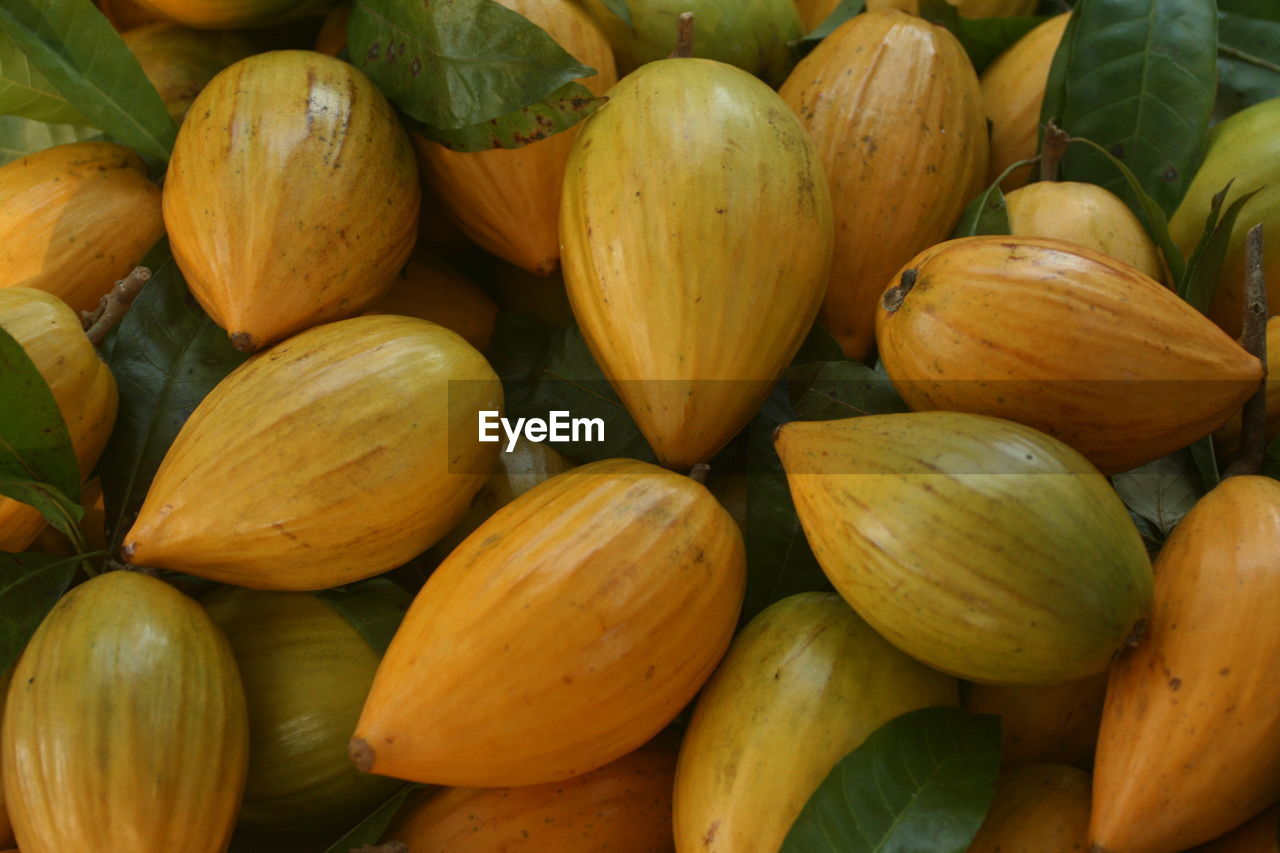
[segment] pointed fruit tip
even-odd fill
[[[369,773],[374,764],[375,757],[373,749],[363,738],[354,737],[350,740],[348,750],[350,759],[359,771]]]
[[[251,353],[257,350],[259,346],[254,340],[250,333],[242,331],[238,331],[230,334],[230,339],[234,347],[241,352]]]
[[[137,542],[135,541],[124,545],[121,550],[121,556],[124,562],[131,563],[137,548]]]

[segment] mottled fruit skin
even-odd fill
[[[876,301],[898,268],[914,254],[948,237],[969,200],[980,190],[987,159],[987,135],[976,74],[960,43],[943,28],[894,9],[857,15],[821,42],[794,70],[779,92],[814,139],[829,181],[835,212],[835,251],[819,322],[834,335],[850,358],[865,359],[874,343]]]
[[[774,437],[801,523],[819,563],[836,588],[864,619],[898,648],[937,669],[977,682],[1012,685],[1056,684],[1102,672],[1150,610],[1152,578],[1145,549],[1125,507],[1106,480],[1082,456],[1051,437],[1012,422],[961,413],[935,412],[869,416],[840,420],[787,423]]]
[[[108,367],[83,332],[79,319],[65,303],[45,291],[22,287],[0,288],[0,326],[20,344],[49,387],[66,427],[83,479],[93,471],[114,426],[118,404],[117,385]],[[0,551],[21,552],[32,544],[45,526],[45,519],[36,508],[6,497],[0,497]]]
[[[1280,635],[1275,630],[1280,604],[1280,482],[1259,476],[1234,476],[1222,482],[1194,506],[1166,542],[1156,562],[1155,602],[1148,630],[1138,646],[1121,657],[1112,668],[1096,756],[1090,838],[1101,853],[1173,853],[1223,834],[1280,798],[1280,684],[1275,677],[1275,661],[1280,658]]]
[[[1005,768],[1031,764],[1062,764],[1087,769],[1092,766],[1108,678],[1105,671],[1087,678],[1050,686],[1008,687],[977,684],[969,685],[963,704],[965,709],[973,713],[997,715],[1001,718],[1002,743],[1001,762]]]
[[[501,386],[487,361],[458,335],[426,320],[379,314],[326,324],[298,335],[247,361],[218,384],[187,419],[156,473],[136,522],[125,538],[124,557],[135,564],[168,568],[227,583],[265,589],[315,590],[355,581],[392,569],[427,549],[456,523],[493,468],[499,445],[477,442],[477,411],[501,409]]]
[[[1003,771],[997,780],[995,795],[983,824],[966,853],[1086,853],[1090,802],[1090,779],[1088,774],[1076,767],[1048,764],[1035,764]]]
[[[738,617],[745,583],[744,547],[736,524],[705,487],[684,476],[647,463],[617,459],[592,463],[553,477],[501,509],[452,552],[418,594],[382,661],[351,744],[351,756],[364,771],[432,784],[493,787],[553,782],[590,772],[639,747],[670,722],[708,678],[727,647]]]
[[[962,411],[1010,419],[1040,429],[1074,447],[1107,475],[1137,467],[1188,445],[1222,425],[1257,388],[1262,378],[1261,363],[1170,290],[1129,266],[1075,244],[1045,238],[992,236],[947,241],[912,258],[880,300],[877,329],[880,357],[896,389],[912,409]]]
[[[76,142],[49,148],[0,166],[0,288],[15,286],[37,288],[57,295],[77,312],[95,309],[117,280],[124,278],[164,234],[160,189],[148,179],[142,159],[129,148],[106,142]]]
[[[559,223],[560,201],[566,165],[580,125],[518,148],[458,154],[415,133],[412,138],[424,179],[470,239],[489,252],[535,274],[547,276],[558,270],[560,254]],[[604,95],[617,81],[612,52],[603,31],[576,0],[498,0],[502,5],[526,17],[549,34],[581,64],[596,69],[597,74],[578,80],[597,96]]]
[[[157,13],[164,18],[201,29],[228,29],[274,25],[327,9],[335,0],[134,0],[140,7]]]
[[[450,264],[438,258],[422,254],[415,254],[397,276],[390,289],[367,306],[363,314],[395,314],[416,317],[433,322],[455,331],[481,352],[487,350],[493,334],[499,307],[482,288]]]
[[[244,784],[248,739],[244,693],[228,643],[199,605],[156,577],[114,570],[91,579],[65,595],[43,621],[14,670],[0,742],[6,797],[18,842],[24,853],[220,853],[227,848]]]
[[[243,33],[197,30],[170,23],[153,23],[132,29],[122,34],[123,39],[160,95],[173,119],[180,124],[196,96],[219,71],[255,52],[253,39]]]
[[[388,288],[408,258],[415,240],[420,193],[411,145],[390,104],[363,74],[344,61],[309,51],[274,51],[239,61],[217,75],[197,97],[177,137],[164,191],[164,217],[175,258],[198,302],[243,351],[253,351],[314,325],[352,316]]]
[[[674,58],[647,64],[609,91],[609,102],[588,119],[575,144],[566,175],[561,220],[564,277],[570,301],[588,346],[662,463],[681,472],[713,457],[758,410],[811,327],[830,268],[833,213],[823,170],[811,141],[776,93],[743,71],[716,61]]]
[[[644,746],[592,772],[559,782],[506,788],[448,788],[424,793],[408,803],[384,836],[384,843],[394,840],[407,844],[414,853],[603,853],[672,853],[671,803],[678,739],[665,733]]]
[[[677,852],[777,851],[806,801],[835,764],[884,722],[918,708],[957,704],[957,681],[911,659],[878,635],[835,593],[812,592],[790,596],[760,612],[736,638],[724,660],[701,694],[681,746],[675,785],[674,823]]]

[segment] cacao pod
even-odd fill
[[[963,703],[965,709],[973,713],[998,715],[1001,719],[1002,741],[1002,766],[1009,767],[1036,764],[1064,764],[1086,769],[1092,765],[1107,683],[1107,672],[1101,672],[1087,678],[1050,686],[1006,687],[976,684],[970,685]]]
[[[1152,578],[1146,550],[1125,506],[1107,482],[1082,456],[1049,436],[1008,421],[962,413],[934,412],[869,416],[818,422],[793,421],[780,427],[774,439],[804,531],[818,561],[836,588],[869,624],[900,649],[935,668],[976,682],[1012,685],[1053,684],[1102,672],[1150,609]]]
[[[1221,837],[1197,849],[1195,853],[1280,853],[1280,803],[1263,812],[1253,819]]]
[[[196,96],[219,71],[255,52],[255,45],[249,37],[240,33],[197,30],[170,23],[152,23],[122,33],[123,39],[158,92],[175,122],[181,123]]]
[[[829,180],[836,218],[834,260],[819,321],[837,338],[849,358],[865,359],[873,345],[877,300],[895,271],[914,254],[949,236],[968,201],[980,190],[987,159],[987,137],[977,77],[960,43],[944,28],[895,10],[858,14],[826,38],[797,67],[779,91],[813,137]]]
[[[703,486],[684,476],[635,460],[604,460],[553,477],[501,509],[471,535],[436,569],[415,599],[381,663],[350,748],[353,759],[365,771],[436,784],[494,787],[552,782],[587,773],[636,749],[669,723],[709,677],[734,632],[745,584],[743,544],[734,522]]]
[[[997,780],[995,794],[985,820],[968,849],[968,853],[1086,853],[1090,804],[1090,780],[1088,774],[1075,767],[1045,764],[1023,766],[1003,771]]]
[[[163,16],[148,8],[144,8],[133,0],[94,0],[103,14],[117,31],[122,33],[140,26],[165,20]]]
[[[318,52],[333,56],[340,54],[347,46],[347,29],[351,16],[354,2],[342,2],[335,6],[326,14],[320,31],[317,35],[314,49]]]
[[[1273,316],[1267,320],[1266,330],[1267,376],[1265,380],[1266,390],[1266,409],[1267,415],[1266,438],[1268,446],[1280,433],[1280,317]],[[1222,459],[1233,459],[1239,450],[1240,436],[1242,421],[1240,413],[1235,413],[1214,436],[1215,450]]]
[[[377,315],[326,324],[293,337],[241,365],[214,388],[189,417],[166,454],[122,550],[126,560],[247,587],[302,590],[326,588],[382,573],[421,553],[453,527],[491,471],[499,447],[477,441],[477,411],[501,408],[501,386],[485,359],[453,331],[417,318]]]
[[[807,134],[772,90],[740,69],[705,59],[672,59],[648,64],[609,90],[610,102],[589,118],[576,140],[566,175],[561,224],[565,284],[588,347],[663,464],[681,470],[709,459],[755,415],[812,325],[830,267],[832,208],[821,164]]]
[[[288,21],[324,10],[333,4],[335,0],[134,0],[143,10],[150,10],[172,21],[202,29],[229,29],[268,26]]]
[[[436,323],[456,332],[482,353],[488,348],[497,318],[498,307],[481,288],[447,262],[427,255],[416,254],[400,272],[387,292],[370,303],[363,314],[395,314],[416,317]]]

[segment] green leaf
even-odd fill
[[[194,408],[217,383],[247,357],[232,346],[226,334],[203,311],[189,293],[165,240],[160,242],[141,263],[154,272],[122,322],[104,346],[104,355],[118,383],[120,403],[116,424],[99,465],[104,495],[109,542],[113,554],[136,516],[153,477],[166,451]]]
[[[473,152],[502,148],[518,148],[571,128],[605,103],[608,98],[596,97],[583,84],[571,82],[549,95],[546,99],[498,118],[457,130],[443,130],[417,122],[412,123],[416,131],[454,151]]]
[[[846,359],[841,346],[831,333],[816,322],[811,328],[792,361],[792,365],[801,365],[816,362],[841,361]]]
[[[28,504],[38,510],[45,520],[70,539],[78,551],[84,551],[84,541],[77,524],[85,513],[83,507],[58,489],[45,483],[23,478],[0,472],[0,495]]]
[[[16,42],[4,31],[0,29],[0,114],[23,117],[42,122],[50,122],[83,124],[85,120],[31,63]]]
[[[1213,0],[1079,0],[1054,59],[1041,114],[1042,126],[1052,119],[1070,135],[1095,140],[1129,166],[1141,185],[1167,215],[1177,206],[1203,157],[1216,89],[1217,16]],[[1124,181],[1093,151],[1071,149],[1062,162],[1062,179],[1097,183],[1124,198],[1143,215]]]
[[[90,0],[5,0],[0,5],[0,28],[16,42],[31,62],[87,121],[138,152],[167,160],[177,132],[161,98],[117,32]]]
[[[956,238],[980,235],[1011,235],[1011,229],[1005,197],[1000,187],[1003,181],[1015,171],[1038,162],[1038,157],[1017,161],[1008,166],[984,192],[973,199],[966,207],[951,237]]]
[[[86,140],[101,135],[95,128],[65,124],[52,124],[16,116],[4,115],[0,117],[0,165],[56,145]]]
[[[18,657],[41,622],[69,585],[80,561],[79,557],[65,558],[33,553],[10,554],[0,553],[0,672],[6,671]]]
[[[962,17],[955,6],[943,0],[919,0],[920,17],[944,27],[954,35],[964,48],[976,70],[980,73],[998,56],[1014,43],[1048,18],[1042,17],[1004,17],[970,18]]]
[[[379,655],[384,654],[413,598],[406,591],[391,581],[384,578],[374,578],[354,584],[319,591],[314,594],[338,611],[361,635]]]
[[[789,833],[779,853],[918,853],[965,853],[982,822],[993,797],[1000,762],[1001,736],[998,716],[972,715],[955,708],[929,708],[906,713],[873,732],[862,745],[840,761],[812,795]]]
[[[798,420],[828,420],[875,414],[886,414],[910,411],[888,379],[863,363],[848,360],[796,366],[788,369],[786,376],[793,389],[793,400]]]
[[[1201,237],[1188,260],[1187,267],[1177,287],[1178,295],[1203,313],[1207,312],[1219,280],[1222,265],[1230,248],[1232,232],[1242,208],[1259,190],[1254,190],[1239,197],[1222,213],[1222,205],[1231,185],[1231,181],[1212,199],[1210,212]]]
[[[1146,520],[1160,535],[1162,541],[1207,490],[1190,451],[1185,449],[1129,471],[1114,475],[1111,480],[1113,486],[1132,514]]]
[[[427,786],[410,782],[400,789],[355,827],[326,849],[325,853],[349,853],[364,846],[377,844],[410,794]]]
[[[1280,3],[1264,0],[1254,8],[1247,3],[1220,1],[1218,14],[1219,36],[1218,71],[1219,83],[1217,112],[1224,117],[1259,102],[1280,96]]]
[[[628,4],[625,0],[600,0],[605,8],[624,22],[629,27],[634,28],[634,24]]]
[[[840,0],[831,13],[811,32],[790,44],[802,48],[811,48],[848,20],[861,13],[865,7],[865,0]]]
[[[595,71],[576,62],[545,31],[493,0],[455,0],[445,3],[426,3],[415,0],[356,0],[348,28],[350,54],[355,65],[371,77],[381,90],[405,112],[420,122],[442,130],[464,129],[536,104],[577,78],[593,75]]]

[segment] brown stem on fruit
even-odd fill
[[[369,773],[374,763],[374,752],[371,746],[363,738],[355,737],[349,741],[348,753],[351,760],[359,771]]]
[[[918,275],[918,269],[909,269],[902,272],[899,283],[886,290],[882,298],[882,304],[886,311],[892,313],[898,310],[908,294],[914,287],[917,281]]]
[[[239,331],[230,334],[230,340],[232,344],[237,350],[247,353],[253,353],[258,347],[256,343],[248,332]]]
[[[1246,240],[1245,300],[1243,324],[1242,347],[1260,360],[1264,373],[1264,380],[1243,407],[1242,416],[1240,449],[1236,458],[1226,470],[1224,477],[1256,474],[1261,471],[1266,452],[1266,379],[1267,353],[1266,349],[1267,293],[1263,264],[1263,225],[1257,224],[1249,231]]]
[[[691,58],[693,54],[693,36],[694,16],[692,12],[684,12],[679,15],[677,22],[677,38],[675,46],[669,58]]]
[[[147,267],[135,267],[126,278],[118,281],[107,295],[103,296],[97,309],[93,312],[82,312],[82,324],[91,343],[97,346],[114,327],[121,321],[145,283],[149,280],[152,274]]]
[[[1070,135],[1058,128],[1051,118],[1046,127],[1041,153],[1040,172],[1039,180],[1043,181],[1054,182],[1058,180],[1058,174],[1060,163],[1071,140]]]
[[[705,485],[709,474],[710,468],[709,464],[703,462],[695,464],[688,473],[688,476],[696,482]]]
[[[1125,648],[1136,648],[1140,643],[1147,630],[1148,624],[1148,620],[1144,618],[1137,621],[1132,628],[1125,642]]]

